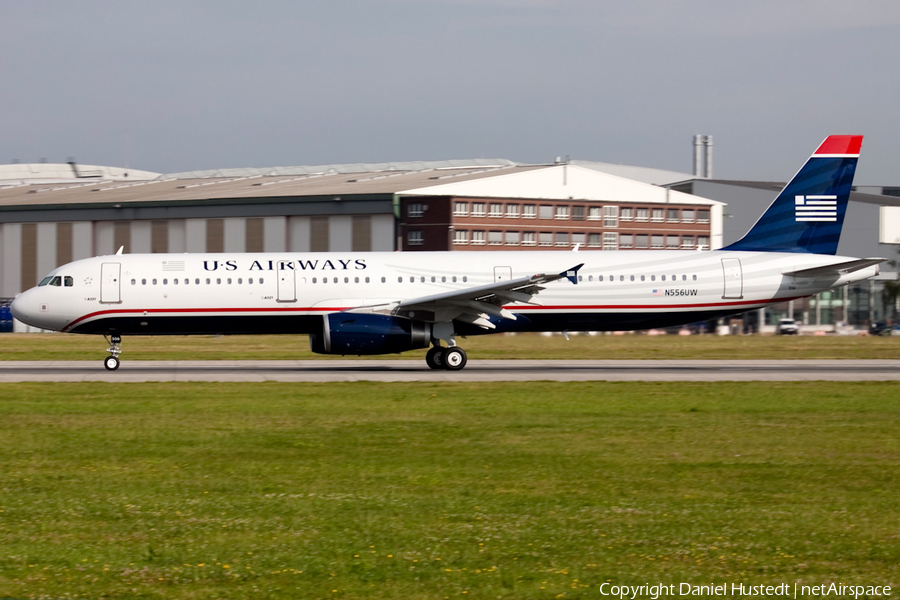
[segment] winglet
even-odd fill
[[[577,284],[577,274],[581,267],[583,267],[584,263],[582,263],[564,272],[560,273],[560,276],[564,277],[574,284]]]

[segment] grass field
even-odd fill
[[[7,384],[0,387],[0,598],[595,598],[602,583],[825,582],[900,585],[900,482],[898,478],[900,403],[894,383],[585,384],[270,384]]]
[[[725,336],[571,335],[568,341],[559,335],[520,334],[480,336],[457,340],[473,359],[525,358],[548,359],[798,359],[900,359],[900,337],[813,336]],[[285,335],[281,336],[191,336],[125,337],[123,343],[123,360],[309,359],[330,357],[312,353],[306,336]],[[107,346],[101,336],[57,334],[2,334],[0,338],[0,360],[103,360]],[[425,350],[370,358],[424,358]]]

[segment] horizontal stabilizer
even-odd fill
[[[783,273],[784,275],[802,278],[807,277],[823,277],[831,275],[835,276],[839,276],[854,272],[887,261],[885,258],[868,258],[866,259],[859,259],[836,264],[793,271]]]

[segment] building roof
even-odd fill
[[[37,184],[86,182],[86,180],[99,181],[138,181],[154,179],[161,175],[157,173],[127,168],[90,165],[79,165],[73,162],[64,164],[54,163],[20,163],[0,165],[0,189],[6,187]]]
[[[0,187],[0,210],[45,210],[53,208],[196,205],[200,204],[272,202],[301,202],[312,199],[371,196],[390,197],[396,194],[456,195],[482,197],[578,199],[582,200],[666,202],[675,200],[671,195],[678,194],[678,203],[699,204],[717,204],[712,201],[620,177],[577,165],[520,165],[503,159],[475,159],[469,160],[310,166],[268,168],[226,169],[169,174],[142,181],[94,179]]]

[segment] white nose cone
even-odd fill
[[[40,307],[34,293],[29,290],[17,296],[10,305],[10,310],[14,319],[31,326],[44,328],[45,326],[40,323]]]

